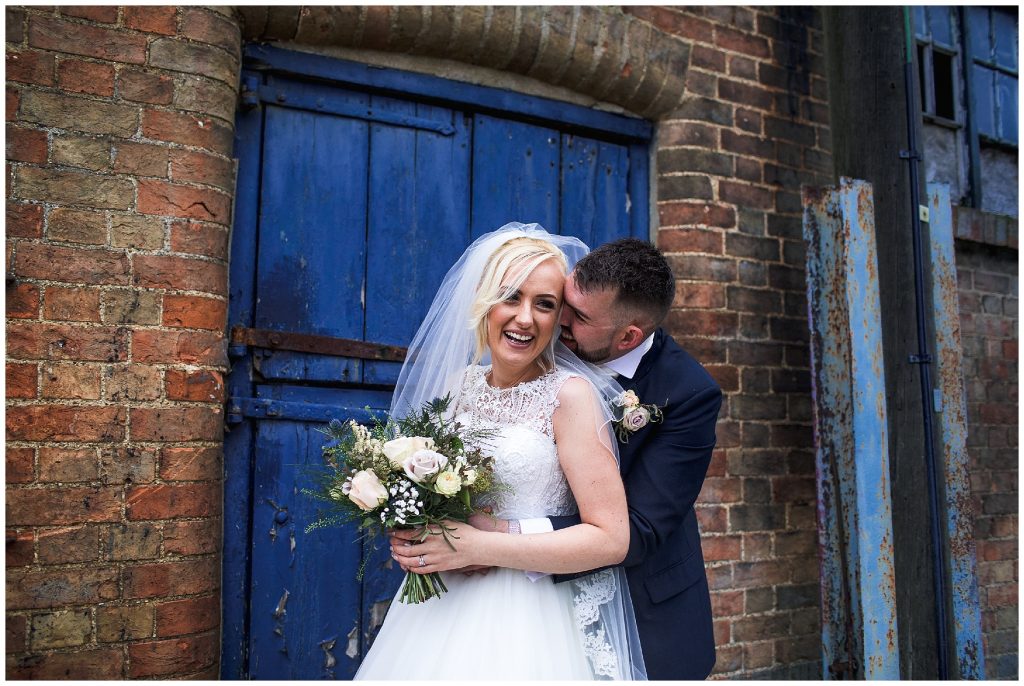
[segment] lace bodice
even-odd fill
[[[576,505],[558,460],[551,415],[558,406],[557,395],[563,383],[572,375],[568,372],[556,369],[532,381],[522,383],[507,389],[494,388],[488,384],[485,377],[490,367],[473,366],[468,368],[461,386],[454,411],[457,421],[465,426],[493,432],[478,446],[495,460],[495,474],[502,487],[489,503],[497,517],[511,519],[521,519],[572,514],[576,512]]]

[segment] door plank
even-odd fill
[[[559,215],[558,208],[560,137],[557,131],[535,125],[478,114],[474,118],[472,177],[472,235],[474,239],[509,222],[539,223],[552,234],[559,232]]]

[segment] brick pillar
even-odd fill
[[[821,678],[813,445],[800,183],[826,184],[831,181],[830,141],[820,16],[811,8],[737,7],[629,7],[626,11],[692,43],[686,95],[678,108],[659,121],[657,148],[658,246],[668,255],[678,280],[676,299],[667,324],[676,339],[708,368],[726,395],[718,426],[718,444],[698,506],[714,616],[718,659],[714,674],[721,677]]]
[[[968,447],[971,488],[974,501],[979,585],[987,675],[989,679],[1017,679],[1018,671],[1019,546],[1018,541],[1019,402],[1018,397],[1018,253],[1016,247],[1017,221],[1012,221],[1012,247],[990,235],[984,244],[958,239],[956,249],[964,374],[968,416]],[[985,215],[986,219],[1006,221],[993,215]],[[979,214],[975,211],[960,211],[959,215]]]
[[[24,679],[217,678],[219,657],[223,375],[226,369],[227,245],[233,191],[232,138],[240,54],[240,33],[234,17],[219,10],[195,7],[7,7],[7,493],[7,677]]]

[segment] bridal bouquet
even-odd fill
[[[443,520],[468,521],[474,497],[491,491],[493,483],[493,462],[477,449],[467,447],[466,441],[477,445],[487,432],[471,431],[444,416],[452,400],[447,396],[425,404],[419,413],[398,420],[376,421],[369,427],[333,419],[323,432],[332,439],[322,448],[327,471],[322,474],[319,489],[305,493],[329,503],[329,512],[308,525],[306,531],[339,523],[356,522],[361,530],[373,535],[395,528],[423,529],[422,537],[440,534],[450,546],[452,536],[443,524]],[[438,573],[422,575],[406,573],[400,596],[402,602],[419,603],[448,591]]]

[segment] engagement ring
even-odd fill
[[[418,557],[419,567],[425,567],[426,563],[423,555],[419,555]]]

